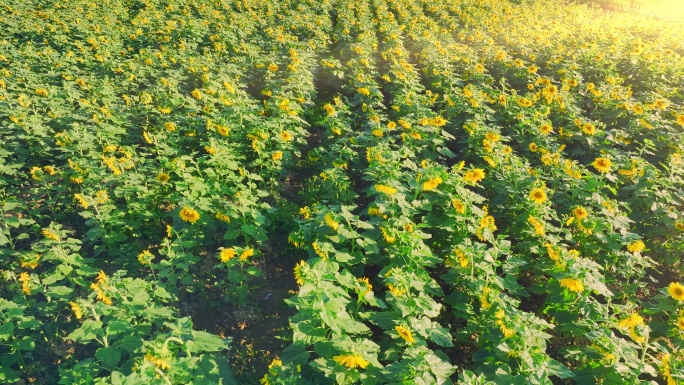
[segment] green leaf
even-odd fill
[[[104,365],[110,369],[116,368],[119,361],[121,357],[121,352],[115,347],[104,347],[99,349],[95,353],[95,357],[102,361]]]
[[[290,364],[295,365],[304,365],[308,362],[310,354],[304,347],[302,344],[294,343],[283,350],[283,361]]]
[[[70,288],[65,286],[54,286],[50,288],[49,293],[56,296],[60,297],[64,297],[72,293],[73,289]]]
[[[547,366],[548,372],[550,375],[554,375],[562,379],[570,378],[575,376],[573,372],[568,368],[558,361],[553,359],[549,359]]]
[[[129,331],[132,327],[129,322],[128,322],[116,320],[111,322],[110,322],[108,326],[107,327],[107,333],[110,335],[115,335],[120,333]]]
[[[444,347],[450,347],[454,346],[452,341],[452,337],[450,334],[448,329],[440,327],[436,328],[430,328],[428,338],[434,342],[438,345]]]
[[[68,337],[70,339],[79,342],[86,342],[96,338],[99,334],[93,331],[100,331],[102,327],[103,323],[99,321],[89,320],[85,320],[79,329],[74,330]]]
[[[214,383],[226,385],[232,385],[236,384],[233,373],[225,356],[219,355],[214,356],[205,354],[201,356],[201,358],[195,366],[193,371],[195,380],[202,380],[193,383],[201,384]]]
[[[194,353],[199,352],[215,352],[223,350],[228,348],[228,341],[223,339],[218,336],[202,331],[191,331],[194,339],[186,342],[189,351]]]
[[[8,322],[0,326],[0,341],[4,340],[5,341],[9,340],[9,338],[13,336],[14,330],[14,325],[12,322]]]
[[[431,372],[434,374],[438,381],[438,383],[442,383],[447,380],[455,371],[457,368],[449,363],[448,359],[444,359],[433,353],[429,353],[424,356],[425,361],[430,367]]]

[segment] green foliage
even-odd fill
[[[0,383],[119,384],[236,384],[228,356],[232,338],[193,327],[191,298],[210,299],[207,309],[247,307],[272,264],[290,264],[299,290],[285,302],[292,310],[288,345],[263,374],[263,384],[425,384],[678,383],[684,376],[684,291],[680,256],[684,246],[684,145],[681,137],[684,126],[684,27],[634,15],[606,13],[592,7],[548,1],[447,0],[231,1],[8,1],[0,12]],[[600,1],[606,8],[636,8],[636,1]]]

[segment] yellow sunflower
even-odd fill
[[[464,180],[469,183],[476,183],[485,178],[485,173],[483,169],[473,169],[473,170],[466,172],[464,176]]]
[[[681,284],[676,282],[672,282],[668,287],[668,292],[672,298],[678,301],[684,301],[684,286]]]
[[[403,326],[399,325],[395,327],[395,329],[401,338],[404,339],[407,344],[411,344],[415,342],[415,340],[410,330]]]
[[[611,166],[611,162],[610,159],[600,157],[595,159],[595,160],[592,164],[595,169],[601,173],[605,173],[609,172]]]
[[[285,141],[291,141],[293,138],[292,134],[291,134],[287,131],[283,131],[280,135],[281,139]]]
[[[184,207],[180,212],[179,215],[182,220],[189,223],[193,223],[194,224],[200,218],[200,214],[196,211],[188,207]]]
[[[574,208],[572,212],[575,217],[579,220],[582,220],[588,217],[588,213],[586,209],[580,206]]]
[[[350,369],[358,367],[365,369],[369,363],[369,362],[363,359],[360,355],[357,354],[353,355],[342,355],[333,357],[333,360],[345,366]]]
[[[643,241],[639,240],[627,246],[628,251],[635,253],[643,251],[645,249],[645,245]]]
[[[545,191],[543,189],[539,188],[534,188],[530,193],[529,198],[537,204],[541,204],[547,200],[547,195]]]
[[[560,286],[566,288],[571,291],[575,292],[580,293],[584,291],[584,287],[583,283],[579,280],[570,278],[564,278],[559,280]]]

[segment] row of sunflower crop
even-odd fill
[[[647,277],[658,264],[681,269],[676,252],[681,249],[681,161],[682,93],[677,87],[682,75],[681,27],[661,39],[652,39],[662,27],[649,23],[634,24],[634,18],[599,17],[589,9],[548,3],[520,6],[504,2],[340,2],[333,42],[340,61],[324,58],[338,94],[321,108],[327,142],[312,151],[321,172],[311,180],[320,186],[318,197],[301,209],[300,227],[289,240],[311,255],[294,269],[301,292],[289,303],[299,311],[291,320],[293,340],[282,361],[275,361],[263,383],[447,383],[458,366],[462,383],[551,383],[552,378],[579,383],[641,383],[660,378],[675,384],[682,375],[682,284],[663,280],[647,294]]]
[[[219,294],[214,306],[246,304],[251,281],[261,273],[253,262],[268,239],[269,220],[281,172],[289,167],[305,140],[307,122],[300,116],[315,96],[314,77],[317,52],[326,45],[326,18],[298,11],[310,3],[284,4],[253,2],[203,2],[119,1],[60,3],[11,1],[3,5],[0,52],[0,115],[2,120],[0,154],[2,277],[0,311],[0,382],[79,383],[227,383],[234,381],[226,355],[230,339],[193,329],[188,303],[194,298]]]

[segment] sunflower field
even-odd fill
[[[4,0],[0,6],[0,383],[5,384],[603,384],[684,384],[684,79],[684,22],[598,8],[594,3],[546,0]]]

